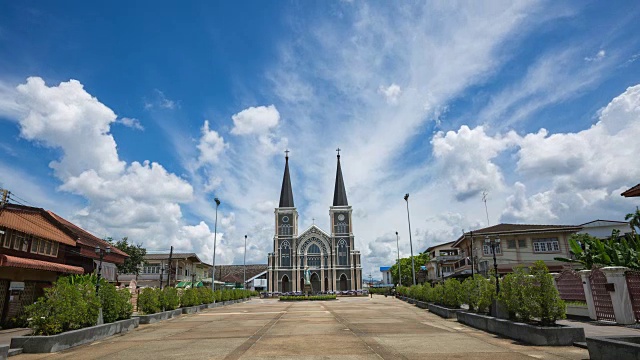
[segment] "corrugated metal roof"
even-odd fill
[[[58,227],[48,213],[44,209],[22,206],[11,204],[7,204],[4,208],[0,209],[0,226],[16,230],[28,234],[72,246],[76,246],[76,239],[73,238],[70,233],[64,231]]]
[[[47,211],[52,217],[60,222],[62,226],[66,227],[70,231],[78,238],[78,242],[84,245],[95,248],[97,246],[102,248],[111,247],[111,252],[119,255],[125,257],[129,257],[126,253],[112,246],[108,242],[98,238],[87,231],[56,214],[51,211]]]
[[[0,255],[0,267],[11,267],[32,269],[75,274],[83,274],[84,272],[83,268],[81,267],[74,266],[38,260],[4,255]]]

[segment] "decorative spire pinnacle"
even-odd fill
[[[279,207],[294,207],[294,202],[289,171],[288,160],[288,155],[289,151],[288,148],[285,152],[285,168],[282,185],[280,198]]]
[[[338,152],[337,159],[337,168],[335,186],[334,193],[333,206],[348,206],[347,196],[341,169],[340,160],[340,153],[341,149],[338,148],[336,151]]]

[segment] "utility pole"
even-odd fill
[[[490,226],[489,215],[488,216],[487,198],[488,193],[485,189],[482,194],[482,201],[484,202],[486,215],[487,221],[487,226]]]
[[[217,231],[217,220],[218,208],[221,202],[218,198],[214,198],[214,201],[216,205],[215,215],[214,236],[214,242],[212,258],[212,290],[215,291],[215,259],[216,253]],[[215,302],[215,297],[214,299],[214,304]]]
[[[473,233],[474,232],[470,231],[471,241],[470,256],[471,254],[471,275],[472,279],[474,275],[474,250],[473,245],[474,247],[473,240]]]
[[[164,264],[162,261],[160,264],[160,275],[159,280],[160,286],[160,290],[162,290],[163,286],[163,280]]]
[[[2,194],[2,199],[0,202],[0,208],[5,206],[8,200],[8,197],[10,193],[8,190],[4,189],[0,189],[0,193]]]
[[[168,270],[166,287],[168,287],[170,286],[170,282],[172,269],[172,260],[173,246],[171,246],[170,251],[169,259],[168,264]]]
[[[413,285],[416,285],[415,266],[413,253],[412,242],[412,237],[410,224],[409,205],[408,201],[409,197],[409,193],[405,194],[404,199],[406,202],[407,209],[408,225],[409,229],[410,245],[411,256],[412,274],[412,281]]]
[[[399,236],[397,231],[396,230],[397,246],[397,252],[398,276],[398,285],[402,287],[401,274],[400,255],[399,250]]]

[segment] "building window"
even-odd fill
[[[516,249],[516,240],[510,239],[511,240],[507,240],[507,245],[508,249]]]
[[[336,232],[337,234],[341,234],[348,233],[348,227],[346,223],[344,222],[340,222],[336,224],[335,229],[336,227]]]
[[[11,239],[8,233],[8,230],[5,230],[5,234],[0,235],[2,240],[2,246],[6,248],[10,248]]]
[[[291,265],[291,255],[290,244],[288,241],[284,241],[281,245],[280,253],[281,259],[281,266],[286,267],[292,266]]]
[[[559,242],[557,238],[546,238],[544,239],[537,239],[533,241],[533,246],[534,252],[539,253],[559,252],[560,250],[559,246]]]
[[[149,266],[144,266],[142,270],[142,273],[145,274],[159,274],[160,272],[160,266],[158,265],[151,265]]]
[[[492,246],[484,244],[486,245],[483,245],[483,254],[486,255],[490,255],[492,254],[491,249],[491,247]],[[501,245],[499,244],[495,244],[495,252],[497,255],[501,254]]]
[[[56,242],[37,238],[33,238],[31,248],[31,253],[44,255],[48,256],[57,257],[59,248],[59,244]],[[26,246],[25,249],[26,252]]]
[[[348,265],[348,247],[345,240],[341,239],[338,243],[338,265]]]
[[[518,247],[521,248],[527,248],[527,243],[526,239],[519,239],[518,242]]]

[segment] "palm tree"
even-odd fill
[[[636,211],[633,213],[629,213],[625,216],[625,220],[629,221],[629,224],[631,228],[632,232],[632,234],[636,234],[636,228],[640,228],[640,209],[636,206]]]

